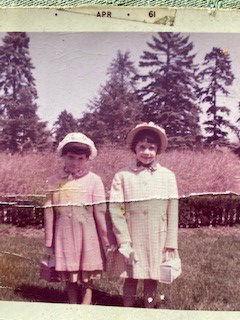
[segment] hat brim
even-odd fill
[[[159,127],[159,129],[152,126],[147,125],[143,125],[141,126],[140,126],[131,130],[128,135],[127,138],[127,144],[130,149],[131,149],[134,138],[138,132],[142,131],[146,129],[153,131],[157,133],[161,142],[161,147],[160,152],[164,152],[166,149],[168,144],[167,137],[164,131],[161,131]]]
[[[90,153],[89,159],[92,160],[97,156],[97,152],[96,148],[91,145],[86,143],[80,142],[76,139],[77,140],[73,139],[70,141],[66,141],[68,142],[63,143],[60,145],[59,146],[57,150],[60,156],[62,156],[62,151],[64,147],[65,146],[70,143],[76,143],[80,145],[81,146],[85,146],[89,148],[91,155]]]

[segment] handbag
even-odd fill
[[[60,282],[61,280],[59,274],[55,269],[55,261],[54,257],[52,257],[48,256],[48,259],[44,259],[40,261],[40,278],[49,282]]]
[[[178,255],[171,259],[171,257],[170,259],[167,253],[166,255],[166,261],[160,265],[160,279],[159,281],[163,283],[167,283],[167,284],[171,283],[178,277],[179,277],[182,272],[181,261]]]

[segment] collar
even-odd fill
[[[66,171],[64,167],[59,173],[60,178],[65,179],[71,180],[76,179],[77,179],[84,176],[88,173],[88,169],[81,170],[76,173],[73,173],[75,174]]]
[[[156,171],[158,166],[158,162],[155,160],[151,165],[147,166],[142,166],[140,163],[140,166],[137,160],[135,160],[131,165],[130,167],[133,171],[138,172],[144,170],[150,170],[152,172]]]

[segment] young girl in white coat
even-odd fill
[[[110,196],[110,210],[114,233],[116,237],[118,246],[118,250],[124,257],[122,266],[116,264],[116,268],[122,269],[115,272],[126,279],[123,287],[124,305],[128,307],[133,306],[138,279],[144,279],[144,305],[148,308],[155,308],[157,284],[160,278],[160,265],[164,261],[167,250],[170,255],[178,255],[177,251],[178,245],[177,241],[178,227],[178,194],[176,181],[174,173],[160,165],[157,161],[157,155],[163,152],[167,146],[167,138],[164,129],[163,129],[151,122],[138,125],[127,135],[127,143],[136,156],[135,160],[127,167],[119,171],[113,179]]]

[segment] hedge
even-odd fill
[[[225,193],[221,194],[208,194],[194,195],[181,198],[179,202],[179,227],[186,228],[195,228],[203,226],[218,226],[216,225],[232,226],[236,224],[240,224],[240,196],[232,193]],[[40,228],[44,227],[44,211],[43,206],[44,196],[31,196],[22,198],[18,196],[2,196],[0,199],[0,223],[7,223],[22,227],[29,226],[34,226]]]
[[[198,195],[182,198],[180,199],[179,220],[179,227],[187,227],[194,228],[204,226],[214,226],[221,225],[228,226],[226,225],[232,226],[240,223],[240,195],[230,193],[228,194],[206,194]]]
[[[43,208],[44,196],[38,195],[40,196],[30,196],[28,197],[24,196],[24,198],[20,196],[0,196],[0,223],[6,223],[15,225],[21,227],[30,226],[34,226],[40,228],[44,227],[44,210]]]

